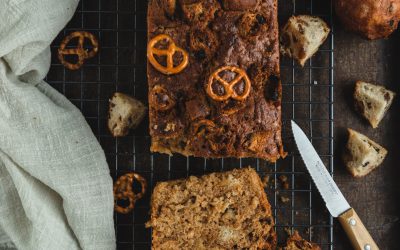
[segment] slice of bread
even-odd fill
[[[360,81],[357,81],[354,94],[355,105],[357,110],[367,119],[373,128],[377,128],[380,122],[391,105],[395,96],[395,93],[387,89],[382,86],[372,84]]]
[[[276,236],[271,208],[264,190],[263,185],[257,173],[251,168],[246,168],[220,173],[214,173],[199,177],[192,176],[187,179],[164,182],[158,183],[154,190],[151,201],[151,219],[146,225],[153,228],[152,235],[152,249],[244,249],[276,249]]]
[[[137,127],[143,119],[146,113],[147,108],[143,103],[127,95],[117,92],[111,97],[109,104],[108,127],[111,133],[115,137],[119,137],[126,136],[129,132],[129,130]]]
[[[282,30],[280,37],[281,49],[281,53],[297,60],[301,66],[304,66],[305,62],[317,52],[319,48],[324,42],[327,38],[330,31],[330,29],[328,26],[321,18],[312,16],[305,15],[291,16],[288,21]]]
[[[283,247],[283,250],[319,250],[321,249],[317,244],[309,242],[304,239],[299,235],[298,231],[294,231],[292,235],[288,239],[285,247]]]
[[[355,131],[351,129],[348,129],[349,136],[345,151],[343,155],[343,159],[348,170],[354,177],[361,177],[366,175],[376,168],[382,163],[385,158],[387,154],[387,150],[375,142],[370,139],[366,136]]]

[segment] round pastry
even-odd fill
[[[336,0],[335,3],[336,14],[346,28],[359,34],[369,39],[378,39],[387,37],[397,28],[400,17],[400,0]]]

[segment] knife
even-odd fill
[[[325,201],[327,208],[332,216],[336,218],[337,217],[350,240],[354,249],[361,250],[378,250],[378,247],[365,227],[355,211],[348,203],[336,184],[313,146],[301,128],[292,120],[291,122],[292,130],[296,144],[307,169],[311,176],[324,201]]]

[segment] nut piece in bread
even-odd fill
[[[400,0],[383,0],[379,1],[375,0],[336,0],[335,5],[336,13],[346,29],[353,31],[369,39],[378,39],[387,37],[397,28],[400,17]]]
[[[146,113],[147,109],[145,105],[141,102],[127,95],[117,92],[112,96],[109,102],[109,106],[108,127],[111,133],[115,137],[119,137],[126,136],[131,128],[132,129],[137,127],[143,119]]]
[[[152,228],[152,249],[156,250],[161,249],[269,249],[276,249],[276,236],[271,208],[264,190],[263,185],[257,173],[251,168],[245,168],[221,173],[214,173],[198,177],[192,176],[186,179],[158,183],[153,192],[151,200],[151,220],[145,225]]]
[[[322,45],[327,38],[330,31],[330,29],[328,26],[321,18],[312,16],[305,15],[291,16],[288,21],[282,30],[280,37],[281,49],[281,53],[297,60],[301,66],[304,66],[305,62],[317,52],[319,47]]]
[[[283,246],[283,250],[320,250],[321,248],[317,245],[314,243],[309,242],[304,239],[299,235],[298,231],[294,231],[293,233],[288,239],[284,248]]]
[[[372,84],[360,81],[358,81],[355,88],[354,97],[356,109],[367,119],[373,128],[377,128],[380,122],[391,105],[395,96],[395,93],[391,91],[386,89],[382,86]]]
[[[344,162],[349,172],[355,177],[362,177],[368,174],[382,163],[385,158],[387,154],[387,150],[381,146],[364,135],[357,132],[351,129],[348,129],[349,136],[348,140],[343,157]]]

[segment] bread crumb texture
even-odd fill
[[[297,60],[301,66],[304,66],[305,62],[317,52],[319,48],[324,42],[327,38],[330,31],[330,29],[328,26],[321,18],[312,16],[305,15],[291,16],[288,21],[282,30],[280,37],[281,49],[281,53]]]
[[[128,95],[117,92],[112,96],[109,102],[109,108],[108,127],[111,134],[115,137],[119,137],[126,136],[129,132],[129,130],[137,127],[141,122],[145,116],[147,112],[147,108],[143,103]]]
[[[356,109],[367,119],[373,128],[377,128],[379,124],[390,107],[392,103],[395,96],[395,93],[381,86],[369,83],[358,81],[355,88],[354,97]]]
[[[375,142],[370,139],[366,136],[351,129],[348,129],[349,137],[343,157],[343,159],[348,170],[354,177],[360,177],[364,176],[368,174],[375,169],[382,163],[385,158],[387,154],[387,150]]]
[[[262,183],[257,173],[252,168],[245,168],[222,173],[214,173],[199,177],[192,176],[187,179],[158,183],[153,192],[151,204],[151,219],[146,225],[153,228],[152,237],[152,249],[276,249],[276,234],[273,227],[274,223],[269,202],[264,191]]]

